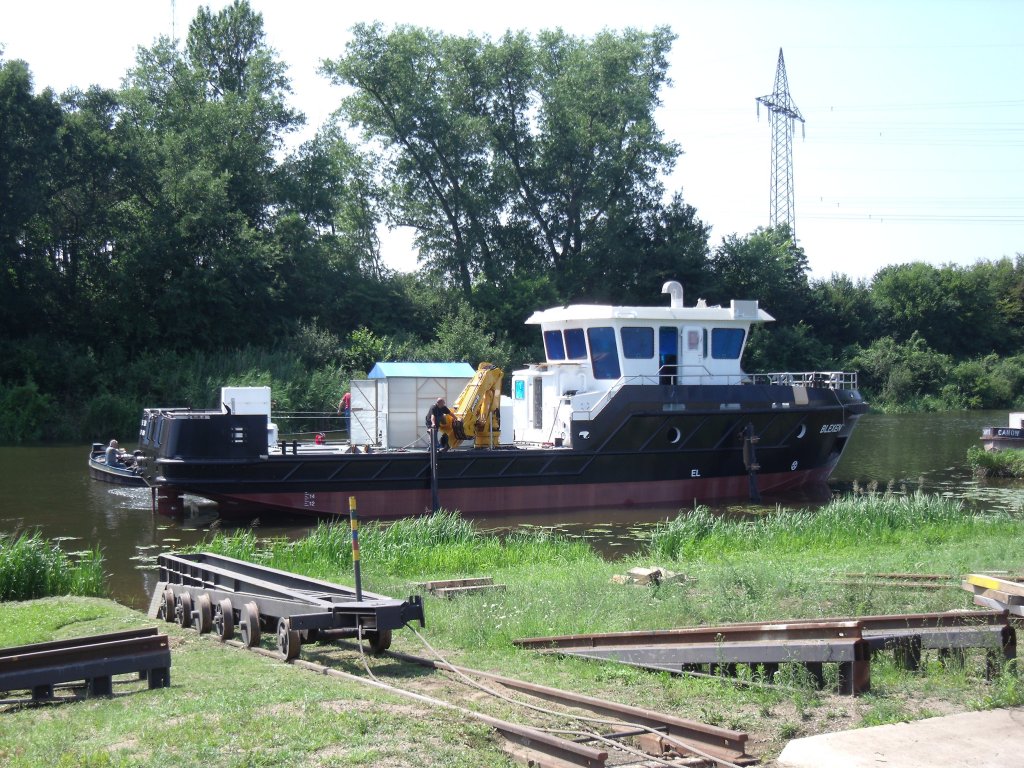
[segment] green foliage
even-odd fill
[[[658,526],[651,538],[650,557],[686,560],[696,557],[713,560],[727,557],[739,551],[754,552],[762,550],[777,552],[836,551],[853,547],[865,541],[897,543],[904,538],[914,536],[929,536],[942,541],[954,540],[965,531],[1008,524],[1008,518],[994,514],[981,517],[965,510],[960,502],[949,498],[916,493],[908,496],[890,494],[847,497],[833,502],[819,510],[778,510],[753,519],[737,519],[715,514],[703,506]]]
[[[371,522],[362,526],[359,533],[361,561],[378,572],[396,576],[413,576],[434,573],[467,573],[546,561],[574,562],[594,557],[586,545],[569,541],[544,530],[515,532],[504,539],[477,532],[471,523],[455,513],[442,511],[435,514],[398,520],[390,523]],[[336,577],[352,568],[351,531],[347,523],[322,523],[308,536],[296,541],[279,538],[261,541],[250,531],[235,532],[229,535],[219,534],[205,544],[196,545],[195,551],[204,550],[322,578]]]
[[[995,451],[987,451],[979,446],[971,446],[967,452],[967,460],[975,475],[983,477],[1001,477],[1024,478],[1024,450],[1011,449]]]
[[[415,358],[426,361],[435,360],[451,362],[467,362],[475,368],[481,362],[491,362],[507,370],[513,358],[512,346],[506,341],[496,339],[494,335],[485,329],[483,318],[467,305],[460,303],[457,308],[440,319],[436,331],[436,340],[428,344],[416,353]]]
[[[770,229],[759,229],[747,237],[740,237],[734,234],[724,238],[721,245],[713,250],[710,263],[717,281],[716,294],[717,301],[726,302],[732,299],[756,299],[783,325],[794,325],[806,316],[810,299],[810,291],[807,278],[808,264],[804,250],[795,244],[787,226]]]
[[[830,370],[836,367],[829,350],[817,339],[808,325],[801,322],[795,325],[771,327],[755,326],[752,330],[748,344],[744,352],[744,368],[749,371],[791,371]]]
[[[535,274],[550,268],[562,295],[592,273],[612,278],[602,261],[588,267],[590,248],[615,253],[612,243],[621,232],[642,229],[645,216],[659,208],[662,191],[659,176],[671,169],[679,149],[665,142],[652,117],[667,76],[667,54],[674,37],[668,29],[600,33],[590,40],[571,37],[560,30],[541,32],[536,40],[509,31],[500,41],[447,35],[404,25],[386,33],[382,25],[357,25],[343,57],[325,62],[323,71],[336,83],[353,88],[341,107],[344,114],[364,135],[390,148],[380,168],[389,194],[386,211],[392,221],[417,228],[417,245],[431,269],[469,297],[477,278],[501,287],[510,265]],[[636,256],[619,252],[618,265]]]
[[[866,348],[855,348],[850,362],[854,368],[861,372],[861,381],[866,389],[877,395],[879,399],[887,403],[906,403],[927,394],[937,392],[945,382],[952,362],[949,357],[931,349],[923,337],[914,332],[906,342],[899,342],[891,337],[880,338]]]
[[[0,385],[0,442],[15,444],[37,441],[46,436],[48,424],[57,417],[53,398],[39,390],[35,383],[31,381],[26,385],[6,387]]]
[[[750,370],[833,368],[838,357],[858,369],[874,401],[887,408],[1007,407],[1024,399],[1024,254],[965,267],[906,264],[882,269],[868,285],[840,276],[809,284],[806,255],[784,228],[729,235],[711,249],[709,228],[681,195],[662,186],[680,153],[654,121],[675,36],[670,29],[603,31],[586,39],[555,30],[507,33],[497,40],[406,26],[357,25],[342,58],[323,64],[327,76],[350,87],[335,118],[294,151],[282,152],[284,139],[304,121],[289,105],[287,68],[267,43],[262,16],[245,0],[236,0],[221,9],[199,8],[182,42],[161,38],[139,51],[119,90],[73,89],[61,95],[35,87],[25,62],[0,62],[0,327],[0,441],[85,440],[130,432],[142,405],[211,403],[224,383],[269,383],[280,406],[329,410],[346,380],[385,360],[433,358],[518,366],[543,354],[535,330],[522,322],[535,309],[571,302],[648,304],[664,280],[681,279],[689,297],[757,299],[780,322],[754,332],[747,349]],[[412,229],[422,266],[417,274],[394,275],[380,262],[379,223]],[[351,143],[351,126],[362,128],[364,143]]]
[[[400,354],[401,347],[393,340],[386,337],[381,337],[365,327],[360,327],[350,334],[341,352],[341,364],[343,369],[353,374],[367,374],[377,362],[395,361]]]
[[[292,348],[307,367],[314,369],[336,363],[340,352],[341,344],[337,336],[328,330],[318,325],[318,318],[314,317],[309,324],[301,324],[292,341]]]
[[[0,534],[0,601],[27,600],[49,596],[73,594],[87,596],[104,596],[106,592],[102,555],[96,550],[80,554],[77,560],[73,560],[54,543],[44,540],[38,532],[20,535]]]
[[[1006,358],[999,358],[994,353],[981,358],[962,361],[956,364],[949,373],[949,382],[941,388],[940,394],[947,407],[967,409],[992,409],[1013,407],[1024,402],[1024,356],[1018,355]]]

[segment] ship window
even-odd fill
[[[587,353],[586,343],[583,330],[579,328],[566,329],[564,334],[565,338],[565,344],[568,356],[568,359],[574,360],[587,359]]]
[[[735,328],[713,328],[712,333],[712,358],[717,359],[738,359],[742,350],[744,335],[743,329]]]
[[[555,330],[550,331],[545,331],[543,335],[548,360],[555,361],[566,360],[562,332]]]
[[[519,400],[525,400],[525,381],[521,379],[514,380],[513,390],[514,394],[514,399]]]
[[[701,346],[701,334],[699,329],[691,328],[686,331],[686,347],[687,351],[698,351]]]
[[[622,327],[620,333],[622,342],[623,356],[628,359],[651,359],[654,355],[654,335],[653,328],[647,327]]]
[[[621,376],[614,329],[610,327],[596,327],[588,329],[587,335],[589,339],[594,378],[599,379],[617,379]]]

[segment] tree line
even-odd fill
[[[891,407],[1003,407],[1020,403],[1024,369],[1024,255],[960,267],[915,263],[884,268],[869,281],[810,279],[806,255],[785,228],[726,235],[719,243],[680,191],[663,186],[682,148],[667,140],[653,117],[668,79],[667,54],[676,38],[670,29],[606,31],[585,40],[555,29],[535,35],[511,31],[496,40],[403,26],[357,25],[341,56],[323,61],[322,74],[346,90],[334,117],[297,147],[287,141],[305,122],[290,104],[287,68],[268,44],[261,15],[241,0],[218,11],[200,8],[183,42],[161,38],[139,52],[120,89],[35,90],[29,62],[0,58],[0,434],[2,442],[99,439],[130,429],[143,405],[211,405],[221,384],[271,384],[280,407],[326,411],[348,379],[387,359],[491,360],[513,367],[540,356],[539,342],[522,322],[533,310],[570,301],[651,304],[665,279],[681,280],[688,295],[723,304],[733,298],[755,298],[780,321],[753,336],[745,363],[748,369],[858,369],[869,396]],[[395,273],[382,265],[378,233],[385,227],[411,227],[421,262],[415,274]]]

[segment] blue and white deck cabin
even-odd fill
[[[513,373],[512,380],[513,419],[515,443],[570,445],[569,418],[593,418],[622,385],[725,385],[742,383],[747,377],[740,365],[752,323],[771,322],[774,318],[759,307],[756,300],[732,300],[729,307],[709,306],[702,298],[695,306],[685,307],[682,285],[672,280],[662,287],[671,299],[668,307],[638,307],[599,305],[572,305],[535,312],[525,323],[541,326],[547,361]]]

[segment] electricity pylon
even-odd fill
[[[790,95],[782,48],[780,48],[773,94],[756,98],[759,116],[761,103],[769,110],[769,122],[772,133],[772,166],[770,200],[770,223],[772,227],[787,223],[794,241],[796,236],[795,229],[795,207],[792,153],[792,138],[795,131],[795,121],[799,120],[803,126],[805,121]]]

